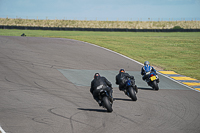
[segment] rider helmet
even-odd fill
[[[150,64],[149,61],[145,61],[144,64],[145,66]]]
[[[120,69],[119,74],[121,72],[125,73],[125,70],[124,69]]]
[[[99,73],[95,73],[94,78],[94,79],[101,76],[100,75]]]

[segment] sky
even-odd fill
[[[150,20],[154,21],[163,20],[167,21],[186,20],[200,20],[200,0],[0,0],[0,18],[11,18],[34,19],[50,19],[54,20],[54,19],[77,20],[89,20],[112,21],[138,21],[138,20],[142,21],[146,21]]]

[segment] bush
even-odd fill
[[[171,29],[184,29],[179,26],[175,26]]]

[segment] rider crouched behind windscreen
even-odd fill
[[[124,69],[120,69],[119,73],[120,74],[116,75],[116,84],[119,85],[119,89],[120,91],[124,91],[125,90],[126,82],[128,79],[129,77],[131,81],[135,88],[136,92],[138,92],[138,89],[136,85],[135,86],[135,81],[134,76],[131,76],[127,73],[126,73]]]
[[[101,105],[101,101],[99,99],[98,95],[100,92],[99,86],[100,88],[101,86],[101,88],[106,90],[107,91],[109,95],[111,100],[113,101],[112,94],[113,93],[111,81],[110,83],[105,77],[101,76],[100,75],[99,73],[95,73],[94,78],[91,83],[90,93],[91,92],[93,96],[93,97],[99,104],[100,107]]]
[[[149,76],[149,72],[154,72],[157,76],[157,73],[155,69],[154,69],[152,65],[151,67],[149,61],[145,61],[144,64],[145,65],[141,68],[141,72],[142,78],[145,82]],[[159,83],[159,78],[158,81]]]

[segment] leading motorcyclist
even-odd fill
[[[151,66],[150,65],[149,61],[145,61],[144,64],[144,65],[141,69],[142,80],[143,78],[144,82],[148,77],[149,75],[146,73],[150,72],[154,72],[157,76],[156,70]]]
[[[99,94],[101,89],[98,89],[99,86],[103,86],[101,87],[106,90],[108,93],[110,97],[109,97],[112,103],[113,101],[112,94],[113,93],[112,86],[112,85],[105,77],[101,76],[100,75],[99,73],[95,73],[94,78],[91,82],[91,86],[90,91],[92,94],[94,99],[98,102],[99,106],[102,106],[101,101],[102,100],[99,100],[98,94]]]

